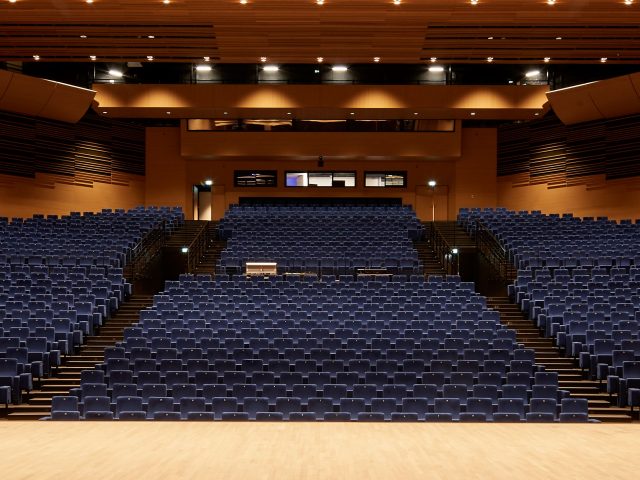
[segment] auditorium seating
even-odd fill
[[[278,272],[309,272],[325,274],[348,274],[360,269],[384,268],[393,273],[420,273],[421,269],[412,241],[420,237],[423,228],[410,207],[381,205],[373,206],[319,205],[315,206],[283,205],[264,206],[246,205],[235,205],[228,210],[219,225],[219,236],[228,240],[227,247],[222,253],[217,270],[222,273],[237,273],[242,272],[247,261],[269,261],[278,263]]]
[[[636,387],[640,375],[635,367],[640,357],[640,255],[640,223],[628,220],[616,222],[603,217],[593,218],[576,218],[571,215],[544,215],[539,212],[514,212],[503,209],[462,209],[458,220],[472,235],[480,228],[487,228],[504,247],[510,259],[518,268],[517,278],[508,291],[511,298],[540,328],[545,335],[553,338],[560,349],[578,360],[581,367],[589,377],[605,382],[609,393],[615,395],[620,406],[625,406],[631,397],[635,403],[635,394],[627,391]]]
[[[131,285],[123,278],[123,268],[129,259],[133,248],[147,231],[157,227],[164,222],[169,230],[183,221],[183,215],[179,209],[161,208],[136,208],[126,212],[122,210],[105,210],[99,213],[73,213],[64,217],[36,215],[29,219],[12,219],[0,218],[0,386],[13,403],[21,403],[23,393],[33,389],[33,381],[50,376],[53,370],[61,364],[63,356],[70,354],[85,341],[86,337],[93,334],[131,292]]]
[[[558,389],[557,374],[548,373],[533,362],[533,355],[515,342],[515,332],[503,327],[496,312],[486,308],[486,299],[474,292],[473,285],[455,276],[424,278],[418,275],[412,277],[296,276],[249,277],[220,275],[213,279],[207,275],[182,275],[179,280],[166,282],[165,291],[155,296],[153,306],[142,311],[138,324],[126,330],[124,341],[105,351],[105,363],[83,373],[82,387],[71,392],[78,408],[62,419],[95,417],[98,405],[103,418],[231,420],[422,421],[526,421],[530,414],[544,413],[541,419],[552,421],[569,418],[561,405],[568,393]]]

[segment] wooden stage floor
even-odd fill
[[[442,424],[304,423],[88,422],[1,422],[0,427],[0,478],[4,480],[25,479],[87,480],[104,479],[334,479],[555,479],[631,479],[640,476],[640,426],[636,424],[617,425],[613,424]]]

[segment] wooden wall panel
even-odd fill
[[[74,125],[53,121],[6,113],[0,113],[0,174],[32,178],[38,173],[54,174],[65,178],[67,182],[86,185],[90,185],[94,182],[112,183],[119,174],[144,175],[144,127],[137,126],[91,116]]]
[[[521,184],[547,183],[553,186],[585,183],[585,178],[596,175],[601,175],[607,180],[640,176],[640,163],[637,158],[640,147],[640,115],[632,116],[610,120],[600,120],[572,126],[565,125],[552,112],[544,118],[531,122],[500,127],[498,135],[498,176],[520,175]]]

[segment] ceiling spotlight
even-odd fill
[[[205,62],[209,62],[210,61],[210,57],[208,56],[204,56],[203,59]]]
[[[171,114],[171,111],[166,111],[166,114],[169,115]]]
[[[399,5],[401,4],[401,0],[393,0],[393,4],[395,5]]]
[[[349,69],[348,68],[347,66],[337,65],[332,67],[332,71],[335,72],[345,72]]]
[[[559,36],[554,39],[556,40],[562,40],[562,38],[563,37]]]
[[[552,59],[549,57],[544,57],[543,61],[546,63],[547,63]]]
[[[123,77],[123,72],[114,69],[110,69],[108,72],[110,76],[121,78]]]
[[[487,59],[487,63],[488,61],[489,63],[493,62],[494,58],[492,57],[487,57],[486,61]]]
[[[102,111],[102,114],[108,114],[108,112],[106,111]]]
[[[85,0],[87,4],[92,4],[93,2],[93,0]]]
[[[442,66],[430,66],[428,69],[429,72],[434,73],[440,73],[444,71],[444,67]]]
[[[429,187],[433,188],[434,187],[438,184],[437,183],[435,180],[429,180],[427,183]]]
[[[512,80],[508,80],[508,84],[512,84],[515,82]]]
[[[607,57],[602,57],[601,59],[600,57],[600,62],[602,63],[606,63],[608,59]]]
[[[629,5],[633,4],[633,0],[626,0],[624,1],[625,5]]]
[[[557,2],[554,0],[547,0],[547,4],[549,5],[553,5]]]
[[[186,247],[181,247],[181,252],[185,254],[189,252],[189,248],[185,246]]]
[[[156,37],[153,35],[148,35],[149,40],[150,39],[154,39]]]
[[[292,113],[290,112],[285,113],[288,115],[292,115]]]
[[[486,38],[489,40],[493,40],[495,38],[492,36]]]
[[[86,39],[88,37],[85,35],[80,35],[81,40],[82,39]]]
[[[260,61],[263,63],[267,61],[267,57],[266,56],[262,56],[261,58],[260,56]]]
[[[374,56],[373,61],[376,63],[380,62],[380,57],[375,57]]]
[[[153,61],[154,59],[154,57],[150,55],[149,55],[146,57],[148,61]]]
[[[115,80],[113,79],[109,79],[109,83],[112,84],[116,83],[115,82]]]
[[[431,57],[430,60],[431,63],[435,63],[437,61],[437,57]]]
[[[470,112],[471,117],[472,116],[475,116],[476,114],[476,112]]]
[[[277,72],[279,71],[279,67],[276,65],[266,65],[263,67],[263,71],[268,72]]]
[[[16,3],[17,0],[9,0],[10,3]]]
[[[206,186],[211,186],[213,185],[213,181],[210,179],[206,179],[205,182],[204,182]]]
[[[324,4],[324,0],[316,0],[316,2],[318,5],[322,5]]]
[[[324,60],[324,58],[320,56],[318,57],[316,58],[318,59],[316,59],[318,63],[322,63]]]
[[[355,115],[355,112],[350,112],[350,115]]]
[[[240,0],[240,4],[244,5],[247,4],[247,0]]]
[[[532,70],[525,73],[525,77],[529,78],[534,77],[536,77],[541,74],[539,70]]]
[[[535,116],[539,116],[540,115],[539,112],[535,112],[534,115]]]
[[[33,55],[34,60],[38,61],[40,60],[40,56],[38,55]]]
[[[170,0],[163,0],[163,4],[167,5],[168,4],[170,3]]]
[[[98,58],[94,55],[90,55],[89,57],[91,61],[96,61],[96,58]]]
[[[212,69],[213,68],[209,65],[196,65],[196,71],[201,72],[210,72]]]
[[[470,4],[472,5],[476,5],[478,4],[478,0],[470,0]]]
[[[223,112],[223,115],[228,115],[228,112],[224,111],[226,112]]]
[[[417,115],[418,115],[418,112],[415,112],[412,114]]]

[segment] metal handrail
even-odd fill
[[[187,262],[186,260],[187,273],[194,271],[204,254],[210,239],[209,226],[209,222],[205,222],[201,227],[195,237],[187,247]]]
[[[167,226],[164,219],[159,226],[147,232],[139,242],[127,253],[125,269],[125,277],[131,279],[139,278],[147,265],[156,255],[161,249],[166,242],[167,234]]]
[[[453,254],[452,252],[455,245],[450,244],[437,226],[436,222],[431,222],[430,233],[430,241],[436,257],[442,264],[444,269],[447,274],[459,274],[459,254]]]
[[[478,250],[482,253],[505,281],[510,282],[516,278],[517,273],[517,269],[511,260],[509,254],[506,249],[490,230],[481,222],[477,220],[475,229],[476,235],[476,242]]]

